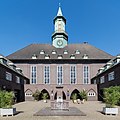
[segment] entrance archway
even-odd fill
[[[77,99],[81,99],[80,94],[79,96],[79,91],[76,89],[74,89],[71,94],[70,99],[72,99],[73,94],[77,94]]]
[[[50,98],[49,92],[45,89],[44,88],[41,92],[40,96],[40,100],[42,100],[42,94],[47,93],[48,97],[47,99],[51,99]]]
[[[66,100],[66,96],[64,91],[62,91],[62,95],[64,100]],[[54,100],[58,99],[57,98],[57,91],[54,96]]]
[[[64,101],[65,99],[66,101],[66,96],[63,90],[62,92]]]

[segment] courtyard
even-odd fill
[[[18,114],[14,116],[5,117],[4,115],[4,117],[0,117],[0,120],[67,120],[65,119],[74,120],[109,120],[107,119],[112,120],[120,120],[120,112],[119,114],[115,116],[116,115],[105,115],[101,113],[102,109],[102,108],[106,105],[102,103],[97,101],[88,101],[83,104],[73,104],[72,100],[71,102],[70,100],[70,105],[68,106],[72,107],[76,107],[77,108],[86,114],[86,116],[33,116],[33,114],[34,114],[40,110],[46,107],[50,107],[50,101],[47,102],[49,103],[45,103],[42,101],[36,102],[38,101],[25,101],[27,102],[22,102],[14,105],[17,109]],[[120,106],[119,108],[119,113],[120,111]]]

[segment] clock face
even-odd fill
[[[62,46],[63,45],[63,41],[62,40],[58,40],[57,43],[58,46]]]

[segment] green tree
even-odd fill
[[[113,87],[106,88],[105,87],[103,91],[104,95],[104,100],[106,104],[106,107],[115,107],[113,106],[118,105],[120,98],[120,86],[111,86]]]
[[[0,91],[0,108],[12,108],[13,101],[14,95],[14,93],[12,92],[4,91]]]
[[[40,91],[38,90],[36,90],[35,93],[34,92],[32,96],[35,98],[33,99],[39,101],[40,97]]]
[[[85,90],[83,90],[79,92],[79,94],[82,100],[87,100],[87,94]]]
[[[48,93],[42,93],[42,99],[45,100],[48,98]]]
[[[78,98],[77,93],[73,93],[71,97],[73,101],[78,99],[77,98],[77,96]]]

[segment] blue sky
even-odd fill
[[[35,43],[39,43],[43,44],[44,43],[51,44],[51,35],[54,31],[53,20],[57,13],[59,3],[60,1],[63,13],[63,14],[67,20],[66,30],[69,36],[69,44],[76,43],[80,43],[87,42],[92,45],[113,55],[116,55],[120,53],[120,0],[0,0],[0,53],[6,56],[30,44]]]

